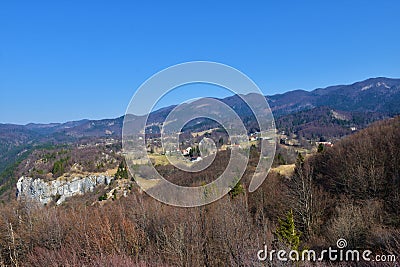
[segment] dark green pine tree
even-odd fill
[[[323,152],[324,150],[324,145],[320,143],[318,146],[317,151],[319,153]]]
[[[64,166],[64,162],[61,158],[61,160],[59,160],[55,162],[54,163],[52,170],[53,175],[57,177],[61,176],[61,174],[62,176],[65,170]]]
[[[116,173],[114,177],[117,179],[128,179],[128,172],[126,167],[124,163],[124,161],[122,161],[119,165]]]
[[[286,244],[292,249],[297,251],[299,250],[300,240],[301,233],[298,231],[296,229],[292,210],[290,210],[287,215],[285,219],[279,219],[279,225],[276,231],[276,233],[281,242],[285,243]]]
[[[231,197],[233,199],[239,195],[243,193],[244,193],[244,189],[241,183],[239,182],[237,182],[233,188],[229,191],[229,194]]]

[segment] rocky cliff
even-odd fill
[[[17,198],[30,198],[38,201],[43,204],[51,203],[50,202],[55,200],[57,205],[58,205],[64,202],[66,198],[77,195],[81,195],[94,190],[97,186],[110,184],[114,178],[110,176],[102,175],[97,176],[93,175],[92,176],[80,177],[75,177],[69,180],[63,180],[59,179],[47,182],[41,179],[37,179],[22,176],[17,183]]]

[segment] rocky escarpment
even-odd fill
[[[114,178],[110,176],[102,175],[93,176],[79,177],[75,177],[69,180],[61,180],[59,179],[47,182],[41,179],[37,179],[22,176],[17,183],[17,198],[28,198],[36,200],[43,204],[47,204],[55,200],[57,205],[58,205],[64,202],[66,198],[91,192],[98,186],[103,185],[109,185]]]

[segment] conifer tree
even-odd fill
[[[324,145],[320,143],[318,146],[317,151],[319,153],[323,152],[324,150]]]
[[[294,211],[290,210],[287,215],[285,219],[279,219],[279,225],[276,231],[277,235],[281,242],[283,242],[288,245],[291,249],[298,251],[300,243],[300,239],[301,233],[297,231],[295,226],[293,212]]]
[[[126,167],[124,163],[124,161],[122,161],[119,165],[119,166],[115,175],[115,178],[118,179],[128,179],[128,172]]]

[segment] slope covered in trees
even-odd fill
[[[306,248],[320,250],[335,245],[338,238],[346,238],[349,248],[369,249],[375,253],[400,255],[400,222],[399,211],[400,179],[399,175],[400,157],[400,116],[373,125],[310,157],[298,157],[293,175],[287,179],[272,171],[262,186],[255,193],[249,193],[245,190],[236,191],[209,205],[197,208],[177,208],[160,203],[137,190],[132,190],[127,197],[89,207],[84,199],[90,196],[79,197],[58,207],[49,206],[40,207],[32,203],[23,201],[0,204],[0,264],[26,266],[246,266],[258,266],[257,251],[265,245],[272,249],[295,248],[299,250]],[[257,160],[257,152],[253,149],[249,166],[240,184],[246,190]],[[287,228],[296,233],[295,239],[286,236]],[[272,266],[286,266],[284,262],[274,261]],[[298,266],[309,266],[308,262],[299,262]],[[169,168],[159,170],[169,172]]]
[[[399,212],[400,196],[400,117],[379,122],[366,129],[348,137],[337,143],[334,147],[325,149],[321,152],[305,160],[299,157],[294,175],[287,183],[290,198],[301,230],[305,234],[303,238],[309,239],[310,244],[316,245],[314,240],[323,240],[327,242],[341,238],[345,238],[353,248],[370,247],[376,250],[385,250],[398,253],[400,221]]]

